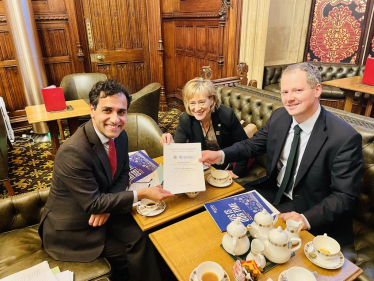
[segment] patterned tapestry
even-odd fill
[[[364,16],[367,4],[367,0],[316,0],[315,9],[313,17],[312,28],[307,57],[307,61],[315,61],[343,63],[355,63],[363,26],[364,22]]]
[[[373,36],[370,46],[369,53],[368,57],[370,57],[374,58],[374,36]]]

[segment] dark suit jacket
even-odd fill
[[[95,131],[91,120],[78,129],[74,135],[60,147],[55,159],[51,190],[42,216],[39,232],[46,252],[55,260],[89,262],[99,257],[104,247],[107,228],[110,218],[104,226],[94,228],[87,223],[91,214],[123,212],[131,213],[133,198],[133,191],[125,191],[129,181],[129,167],[127,134],[124,130],[115,140],[117,155],[117,170],[112,180],[108,156],[100,140]]]
[[[284,206],[286,211],[292,210],[304,214],[311,226],[311,231],[314,235],[326,233],[337,240],[343,245],[353,243],[352,224],[352,211],[359,199],[363,160],[361,135],[345,122],[322,108],[321,112],[315,124],[306,148],[296,177],[293,194],[293,200]],[[224,150],[227,161],[240,160],[243,154],[247,157],[255,157],[267,153],[267,176],[253,183],[273,188],[275,195],[278,189],[276,185],[277,168],[276,167],[292,122],[292,118],[283,107],[273,113],[266,125],[251,138]]]
[[[238,119],[235,115],[232,109],[221,105],[219,109],[213,112],[211,116],[215,134],[220,148],[222,149],[248,138]],[[194,116],[190,116],[185,112],[179,117],[179,123],[176,129],[174,140],[177,143],[183,143],[187,142],[194,143],[201,143],[203,150],[207,149],[205,146],[205,140],[200,123]],[[244,175],[248,160],[246,159],[237,163],[233,171],[237,175],[240,177]],[[221,167],[225,168],[229,162],[226,161]]]

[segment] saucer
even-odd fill
[[[196,273],[197,268],[195,268],[192,272],[190,276],[189,281],[198,281],[198,279]],[[224,273],[224,279],[223,277],[222,281],[230,281],[230,277],[229,276],[226,272],[225,270]]]
[[[160,204],[163,205],[160,208],[160,209],[153,211],[154,210],[148,211],[141,211],[139,208],[139,206],[137,206],[137,211],[140,215],[144,216],[148,216],[150,217],[158,215],[163,212],[166,208],[166,203],[163,201],[162,200]]]
[[[343,255],[340,251],[337,256],[333,257],[330,261],[328,261],[319,257],[318,254],[315,258],[311,258],[309,255],[309,250],[311,246],[313,249],[313,242],[311,241],[307,243],[306,244],[304,248],[304,252],[306,256],[311,262],[320,267],[326,269],[337,269],[341,267],[344,263],[344,257]]]
[[[218,184],[213,181],[211,175],[209,175],[207,179],[208,183],[213,186],[218,187],[226,187],[230,185],[231,183],[232,185],[232,178],[229,179],[222,183]]]

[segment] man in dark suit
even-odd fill
[[[124,127],[127,121],[127,111],[130,105],[131,98],[127,90],[120,84],[112,80],[96,83],[89,95],[90,100],[91,120],[79,128],[75,134],[60,147],[55,159],[51,190],[42,217],[39,232],[43,242],[44,249],[54,259],[64,261],[90,262],[100,257],[106,257],[113,267],[114,280],[124,280],[127,267],[131,280],[161,280],[152,247],[147,235],[143,233],[131,216],[132,204],[145,197],[157,201],[173,195],[160,186],[134,191],[127,191],[129,179],[128,139]]]
[[[267,153],[267,160],[266,164],[267,176],[245,186],[247,190],[255,189],[259,192],[282,213],[281,217],[286,221],[290,219],[303,222],[305,228],[315,235],[320,235],[325,233],[334,238],[342,245],[353,243],[352,224],[352,212],[359,198],[363,159],[362,152],[361,135],[355,131],[352,127],[320,106],[319,101],[321,93],[321,77],[317,68],[308,63],[301,63],[288,67],[283,73],[281,81],[281,96],[284,107],[274,111],[266,125],[251,138],[218,152],[204,151],[200,161],[211,164],[224,161],[236,161],[246,157],[255,157]],[[287,161],[291,158],[293,142],[295,135],[300,135],[295,143],[294,164],[289,166]],[[282,188],[283,181],[286,177],[288,165],[290,171],[284,190]]]

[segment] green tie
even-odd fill
[[[287,162],[285,173],[280,187],[278,191],[275,199],[273,203],[273,205],[278,205],[280,202],[281,197],[285,190],[290,190],[291,187],[293,182],[292,179],[294,175],[295,171],[296,164],[295,164],[298,153],[300,134],[301,129],[297,124],[294,128],[294,135],[289,156]]]

